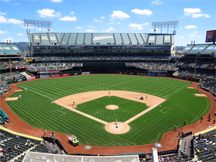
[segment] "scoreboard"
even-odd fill
[[[209,30],[211,31],[207,31],[206,36],[206,42],[216,42],[216,30]]]

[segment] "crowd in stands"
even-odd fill
[[[24,61],[25,60],[21,60],[19,61],[11,61],[11,66],[14,70],[15,69],[20,66],[25,66],[30,64]],[[0,68],[1,70],[8,69],[10,68],[10,64],[9,61],[1,61],[0,64]]]
[[[31,151],[44,152],[48,153],[48,150],[44,142],[42,142],[35,140],[29,139],[15,135],[9,133],[2,130],[0,132],[0,160],[3,161],[8,161],[21,162],[23,159],[26,152],[27,151]]]
[[[198,57],[196,66],[200,68],[206,69],[207,67],[214,68],[215,68],[215,60],[213,59],[203,59],[199,58]],[[180,66],[184,65],[187,66],[195,66],[195,58],[184,58],[180,59],[180,60],[177,65]]]
[[[215,129],[211,131],[203,134],[200,134],[196,136],[194,136],[194,147],[195,153],[197,157],[196,158],[197,160],[201,160],[206,162],[209,161],[216,161],[216,129]]]
[[[79,63],[65,62],[59,62],[57,63],[32,63],[31,65],[27,66],[26,65],[26,69],[28,69],[30,71],[48,71],[63,70],[72,69],[74,67],[82,67],[83,65],[83,63]]]
[[[98,56],[94,55],[96,56],[73,56],[57,57],[37,57],[33,58],[37,61],[52,60],[60,61],[65,60],[81,60],[79,61],[84,60],[170,60],[171,58],[170,56],[154,55],[138,56],[131,55],[125,56],[127,55],[112,56],[104,55]]]
[[[175,64],[176,63],[162,62],[135,62],[129,63],[130,62],[126,63],[126,66],[131,66],[142,69],[149,70],[165,70],[176,71],[178,69]]]

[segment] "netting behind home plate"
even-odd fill
[[[116,156],[78,156],[68,155],[52,154],[33,152],[27,152],[23,160],[23,162],[139,162],[139,158],[138,155],[134,155]]]

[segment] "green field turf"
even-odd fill
[[[78,110],[93,116],[107,122],[115,122],[117,118],[119,122],[124,122],[138,114],[148,108],[149,107],[145,104],[138,102],[125,99],[113,96],[110,97],[110,98],[107,96],[100,98],[81,104],[76,108]],[[108,105],[115,105],[119,106],[119,109],[113,110],[106,109],[107,104]]]
[[[178,127],[182,127],[184,123],[183,121],[187,119],[187,124],[193,123],[199,120],[210,108],[210,103],[208,98],[194,96],[194,93],[200,93],[193,89],[186,88],[191,84],[187,82],[166,78],[156,78],[135,76],[123,75],[89,75],[87,76],[81,76],[62,78],[48,79],[38,80],[17,85],[20,89],[28,88],[27,92],[23,91],[14,93],[9,97],[18,97],[18,95],[22,95],[22,99],[15,101],[10,101],[6,102],[12,111],[24,121],[30,125],[35,127],[71,135],[76,135],[82,144],[106,146],[140,145],[160,141],[163,133],[164,132],[174,129],[174,125],[178,125]],[[53,101],[55,100],[70,95],[82,92],[94,91],[98,91],[100,90],[122,90],[146,93],[167,99],[166,101],[159,106],[130,123],[128,124],[131,128],[130,131],[124,134],[116,135],[106,132],[103,124],[100,123],[64,108],[63,110],[59,105],[49,103],[51,97]]]

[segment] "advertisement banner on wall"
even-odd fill
[[[35,78],[35,76],[31,77],[28,77],[27,80],[34,80]]]
[[[60,74],[55,74],[50,76],[52,77],[50,78],[56,77],[60,77]]]
[[[59,73],[61,71],[49,71],[49,73]]]
[[[82,72],[82,75],[86,75],[90,74],[90,72]]]
[[[156,74],[153,74],[147,73],[147,76],[156,76]]]
[[[40,75],[40,78],[50,78],[50,75]]]
[[[168,76],[166,75],[168,74],[157,74],[157,76],[164,77]]]
[[[18,66],[18,69],[24,69],[26,67],[24,66]]]
[[[62,77],[66,77],[71,75],[70,74],[61,74]]]
[[[44,74],[49,73],[49,71],[38,71],[37,74]]]
[[[146,73],[137,73],[137,75],[146,76]]]

